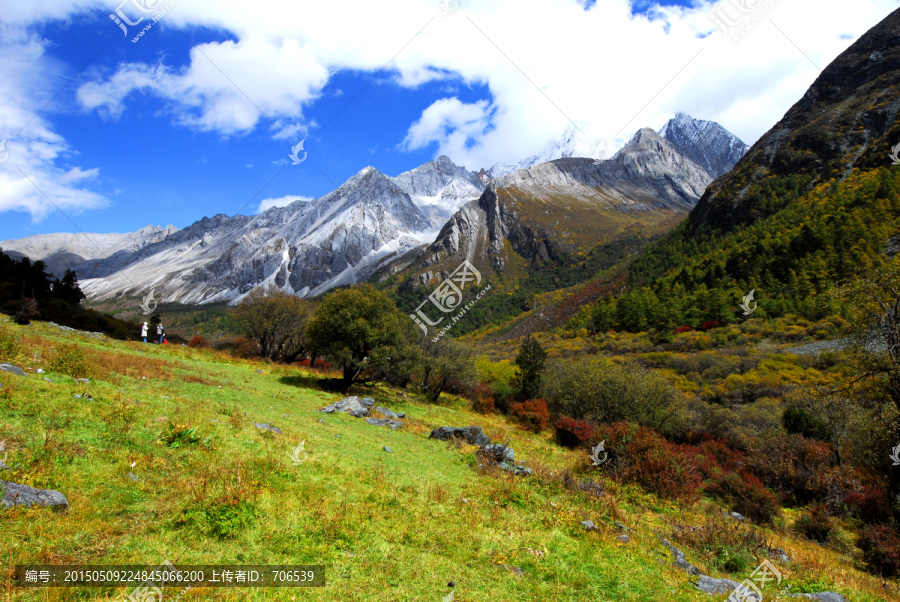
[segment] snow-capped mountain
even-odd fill
[[[316,200],[270,209],[254,217],[239,216],[206,218],[156,244],[147,246],[134,253],[123,252],[103,260],[88,262],[76,268],[85,294],[94,299],[104,299],[125,294],[135,295],[153,289],[165,302],[198,303],[234,300],[254,287],[273,283],[284,290],[301,295],[316,294],[338,284],[352,283],[377,266],[380,259],[425,243],[433,229],[428,218],[392,180],[372,167],[366,167],[336,190]]]
[[[430,217],[436,233],[463,204],[479,197],[485,188],[485,184],[478,173],[466,171],[464,167],[455,165],[448,157],[442,155],[436,159],[397,176],[393,180],[400,188],[409,194],[413,202]]]
[[[515,164],[497,163],[487,172],[491,178],[501,177],[521,169],[525,169],[543,163],[562,158],[575,157],[591,158],[597,160],[605,160],[610,158],[628,141],[624,139],[612,139],[607,137],[592,135],[578,128],[570,124],[559,139],[550,142],[542,152],[522,160]]]
[[[13,240],[0,241],[0,250],[29,257],[32,261],[42,260],[47,264],[49,272],[59,276],[66,270],[87,260],[105,258],[121,251],[135,251],[150,244],[158,242],[179,230],[170,224],[166,228],[149,225],[136,231],[127,233],[56,233],[35,235]]]
[[[750,148],[744,142],[717,123],[705,120],[693,119],[690,115],[680,112],[659,130],[659,134],[674,146],[684,155],[705,169],[714,179],[731,170]]]

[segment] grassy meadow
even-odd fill
[[[767,585],[766,599],[790,592],[836,591],[854,602],[889,600],[879,579],[860,570],[839,551],[796,538],[789,526],[800,514],[787,509],[770,529],[732,521],[711,499],[689,506],[657,499],[635,486],[621,485],[593,470],[586,454],[558,447],[549,432],[533,434],[500,416],[472,413],[467,400],[444,395],[440,404],[428,404],[414,391],[382,387],[352,391],[374,397],[377,404],[408,415],[396,432],[344,414],[323,415],[316,410],[343,397],[318,386],[325,373],[235,358],[218,351],[105,340],[62,331],[40,322],[24,328],[4,320],[0,360],[26,369],[27,378],[0,371],[0,441],[6,440],[4,480],[62,492],[71,504],[67,513],[41,508],[0,509],[0,548],[7,571],[17,564],[246,564],[324,564],[327,585],[320,588],[211,588],[187,590],[179,600],[441,601],[452,592],[456,601],[725,600],[696,590],[660,544],[660,537],[674,541],[705,574],[743,581],[772,548],[783,548],[792,562],[771,559],[785,577],[780,586]],[[480,425],[493,442],[510,444],[518,462],[535,470],[525,479],[477,464],[474,446],[426,439],[433,427]],[[121,600],[132,588],[13,589],[4,578],[3,593],[7,601]],[[289,454],[303,441],[306,460],[296,467]],[[731,562],[708,550],[722,545],[736,550]],[[629,528],[629,543],[619,541],[616,520]],[[274,424],[283,434],[260,430],[254,423]],[[579,523],[591,519],[599,530],[587,533]],[[169,588],[165,599],[173,599],[181,590]],[[591,478],[599,487],[580,486]]]

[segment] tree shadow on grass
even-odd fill
[[[279,377],[279,382],[284,385],[300,388],[312,389],[332,393],[346,393],[346,387],[341,379],[327,378],[322,378],[317,375],[300,373],[295,375]]]

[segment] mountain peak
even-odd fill
[[[659,135],[670,143],[681,153],[699,165],[715,178],[731,170],[749,149],[747,145],[716,122],[696,119],[683,112],[679,112],[659,130]]]

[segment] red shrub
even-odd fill
[[[689,326],[680,326],[674,330],[674,334],[678,334],[691,331],[693,329]]]
[[[889,578],[900,573],[900,535],[893,529],[886,525],[873,525],[864,529],[860,534],[857,545],[863,552],[863,559],[873,572]]]
[[[495,410],[495,402],[490,385],[482,382],[475,386],[472,392],[472,406],[474,411],[484,414],[492,414]]]
[[[833,461],[831,446],[827,443],[806,439],[800,435],[788,435],[767,440],[764,445],[748,454],[747,461],[748,468],[769,487],[782,493],[786,499],[796,505],[801,505],[824,497],[823,484],[828,479],[822,479],[821,475],[829,469]]]
[[[188,347],[200,349],[208,347],[207,340],[203,337],[199,335],[194,335],[188,343]]]
[[[253,341],[243,336],[239,336],[234,341],[232,345],[232,354],[237,357],[246,359],[258,355],[259,351],[259,346]]]
[[[545,400],[541,399],[536,399],[527,401],[523,403],[514,403],[510,405],[510,414],[515,417],[529,430],[537,433],[547,428],[549,419],[549,412]]]
[[[820,542],[825,542],[829,540],[834,527],[834,523],[824,504],[816,504],[809,508],[809,510],[804,512],[794,525],[795,530],[810,540]]]
[[[321,359],[316,359],[314,366],[311,366],[311,359],[307,358],[299,362],[296,363],[303,367],[312,367],[320,369],[327,370],[331,368],[332,364]]]
[[[891,515],[891,511],[888,494],[885,490],[874,487],[862,486],[859,491],[854,491],[847,494],[844,499],[844,503],[850,513],[868,523],[880,523],[887,522]]]
[[[713,321],[709,320],[711,321],[706,321],[701,325],[700,330],[705,331],[721,326],[719,321]]]
[[[574,448],[578,447],[591,440],[595,427],[590,423],[585,421],[562,416],[554,425],[555,437],[557,442],[565,447]]]
[[[690,459],[680,450],[678,446],[668,442],[648,428],[622,423],[597,426],[592,439],[592,443],[603,440],[610,460],[603,468],[609,467],[618,479],[639,484],[648,491],[665,498],[676,498],[688,501],[696,500],[699,496],[701,480],[700,475],[692,469]]]

